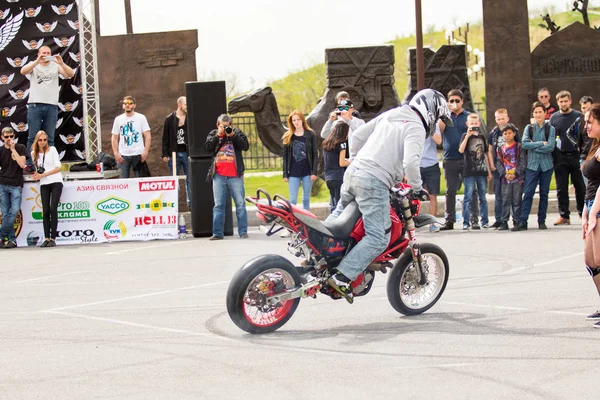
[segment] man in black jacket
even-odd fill
[[[176,152],[175,167],[175,174],[178,174],[181,170],[186,177],[186,200],[188,207],[191,207],[191,194],[189,177],[188,146],[187,109],[186,96],[178,97],[177,104],[177,110],[169,115],[166,119],[164,125],[162,143],[162,157],[163,161],[168,163],[169,172],[172,173],[173,169],[172,153]]]
[[[224,230],[226,199],[228,195],[232,195],[236,208],[236,213],[239,238],[248,238],[247,230],[248,224],[245,202],[245,194],[243,176],[245,170],[242,152],[249,150],[249,143],[245,134],[240,130],[233,127],[231,116],[223,114],[217,120],[217,128],[210,132],[203,148],[208,152],[213,154],[213,163],[209,173],[212,178],[214,202],[213,215],[213,235],[209,240],[221,240],[224,236]]]

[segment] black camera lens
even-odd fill
[[[38,166],[36,170],[38,174],[43,174],[45,172],[45,168],[41,166]]]
[[[233,128],[230,126],[226,126],[224,129],[227,134],[231,134],[233,132]]]

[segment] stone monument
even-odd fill
[[[535,98],[533,91],[531,69],[531,61],[528,12],[527,1],[519,0],[482,0],[483,6],[484,43],[486,67],[486,105],[488,126],[495,126],[494,111],[500,108],[508,109],[511,120],[521,130],[529,121],[530,110],[532,102]]]
[[[425,80],[425,87],[435,89],[445,95],[452,89],[459,89],[465,94],[463,107],[470,111],[475,111],[472,99],[467,71],[466,50],[465,45],[442,45],[437,52],[429,48],[424,48]],[[408,102],[417,92],[416,48],[409,49],[409,81],[408,90],[402,102]]]
[[[542,87],[547,87],[553,96],[561,90],[568,90],[572,96],[574,107],[578,108],[577,103],[582,96],[590,95],[595,99],[600,98],[600,55],[594,51],[600,40],[600,31],[591,28],[579,22],[575,22],[553,34],[540,43],[532,52],[531,57],[533,87],[536,91]],[[555,97],[551,101],[556,102]]]
[[[336,105],[335,96],[340,91],[348,91],[356,109],[361,112],[361,118],[367,121],[379,114],[392,108],[396,107],[400,104],[394,84],[394,50],[392,45],[349,48],[326,49],[325,55],[327,78],[327,86],[324,94],[320,101],[307,118],[308,125],[316,132],[320,140],[320,132],[329,115]],[[241,112],[254,112],[258,134],[263,144],[273,153],[279,155],[283,155],[282,135],[288,129],[280,123],[280,115],[275,97],[270,87],[266,87],[254,91],[246,95],[233,99],[228,106],[229,113],[234,114]]]

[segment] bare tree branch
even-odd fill
[[[575,0],[573,4],[573,11],[579,11],[582,15],[584,23],[586,26],[590,27],[590,22],[587,9],[588,7],[589,0]],[[581,7],[580,5],[581,2]]]

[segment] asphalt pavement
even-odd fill
[[[0,250],[0,394],[3,399],[313,399],[325,398],[367,399],[412,398],[429,399],[597,399],[596,372],[600,357],[595,348],[600,342],[600,330],[584,317],[600,307],[600,299],[583,264],[580,220],[575,216],[572,225],[538,230],[533,216],[527,232],[468,231],[420,232],[419,240],[440,245],[450,260],[450,277],[447,289],[437,305],[421,316],[403,317],[388,304],[385,287],[387,275],[377,274],[372,292],[350,304],[323,297],[302,300],[293,318],[274,334],[250,335],[239,330],[230,320],[225,309],[225,296],[230,278],[244,262],[264,253],[280,254],[295,260],[286,250],[286,239],[266,236],[252,228],[249,240],[230,236],[220,242],[190,238],[175,241],[131,242],[49,248]],[[550,214],[547,222],[555,221],[557,214]]]

